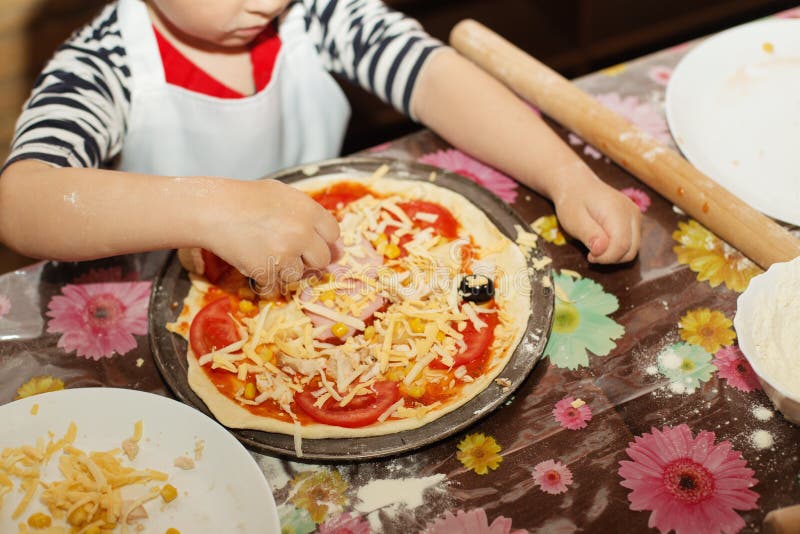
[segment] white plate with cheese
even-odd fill
[[[250,453],[223,427],[200,412],[179,402],[159,395],[131,390],[110,388],[80,388],[37,395],[0,406],[0,451],[30,445],[29,455],[35,458],[38,439],[44,451],[49,441],[54,443],[69,433],[70,423],[74,423],[76,431],[72,446],[87,453],[122,449],[124,440],[137,437],[136,424],[141,420],[141,435],[133,449],[138,449],[132,460],[122,451],[115,455],[121,465],[140,471],[150,469],[162,473],[166,480],[155,480],[147,484],[129,485],[121,489],[124,501],[136,500],[169,484],[177,490],[177,498],[167,503],[160,494],[142,505],[148,517],[107,532],[137,532],[136,525],[142,524],[145,532],[163,533],[171,528],[180,533],[251,533],[280,532],[277,510],[269,485]],[[17,532],[19,523],[24,523],[37,512],[53,517],[47,507],[39,501],[44,489],[39,489],[20,516],[12,519],[12,515],[25,494],[18,489],[24,477],[8,476],[8,454],[0,460],[0,493],[4,492],[3,472],[15,487],[4,494],[0,516],[0,532]],[[59,450],[39,469],[41,482],[61,481],[66,478],[59,468],[60,457],[69,455]],[[69,525],[63,520],[52,519],[52,526]],[[124,448],[132,453],[130,442]],[[100,473],[115,473],[116,469]]]

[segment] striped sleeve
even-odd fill
[[[6,164],[25,159],[37,159],[58,167],[98,167],[111,160],[121,149],[130,106],[130,93],[127,86],[130,74],[118,25],[116,8],[113,4],[108,6],[89,24],[74,34],[60,47],[39,76],[17,122],[10,154]]]
[[[434,50],[443,46],[441,42],[429,36],[417,21],[389,8],[379,0],[302,0],[307,12],[305,20],[307,31],[314,42],[326,68],[330,71],[341,75],[371,92],[411,117],[410,104],[413,90],[422,66]]]

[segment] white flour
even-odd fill
[[[773,435],[769,432],[765,430],[756,430],[751,433],[750,437],[750,441],[753,446],[759,450],[768,449],[772,447],[774,443],[774,439]]]
[[[769,409],[761,406],[757,406],[752,409],[752,414],[753,412],[754,417],[760,421],[768,421],[773,417],[774,413]]]
[[[800,343],[800,268],[800,262],[791,262],[788,269],[777,270],[773,288],[769,291],[757,296],[753,313],[752,335],[756,354],[757,368],[764,379],[787,394],[795,398],[800,398],[800,353],[796,350]]]
[[[367,514],[376,510],[394,505],[403,505],[411,510],[423,504],[423,494],[426,489],[435,485],[445,479],[445,474],[436,474],[436,475],[420,478],[390,479],[383,479],[373,480],[361,488],[358,492],[359,503],[355,505],[355,509],[362,513]]]

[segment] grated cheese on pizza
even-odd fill
[[[421,201],[423,193],[378,194],[368,187],[378,180],[373,178],[357,185],[361,194],[345,202],[337,198],[333,210],[340,223],[342,239],[337,243],[333,263],[325,269],[287,287],[282,298],[264,300],[244,291],[192,276],[192,288],[178,319],[166,328],[191,340],[188,327],[206,308],[221,298],[230,299],[230,315],[238,333],[205,354],[189,354],[199,365],[206,380],[215,385],[207,395],[225,395],[253,416],[268,417],[290,424],[299,456],[302,427],[311,424],[329,424],[319,410],[335,416],[349,410],[357,412],[370,403],[376,410],[371,420],[377,424],[404,419],[420,419],[455,399],[479,376],[499,373],[492,355],[501,354],[505,362],[519,337],[521,320],[506,309],[514,298],[528,304],[530,292],[524,259],[514,243],[497,232],[477,240],[467,226],[436,201]],[[505,273],[497,262],[511,248],[518,250],[524,281],[516,291],[508,288],[517,273]],[[500,296],[476,302],[465,300],[459,289],[460,282],[473,273],[468,290],[475,291],[494,280]],[[528,252],[535,246],[535,236],[518,228],[520,245]],[[377,408],[373,399],[383,394],[394,395],[388,403]],[[319,201],[329,190],[311,192]],[[362,426],[357,421],[338,426]],[[301,409],[298,397],[307,398]]]

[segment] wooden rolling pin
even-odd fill
[[[791,260],[800,255],[800,242],[785,229],[744,202],[695,168],[677,152],[663,145],[622,117],[604,106],[557,73],[475,20],[463,20],[455,26],[449,38],[452,46],[543,112],[599,149],[610,158],[765,269],[773,263]]]

